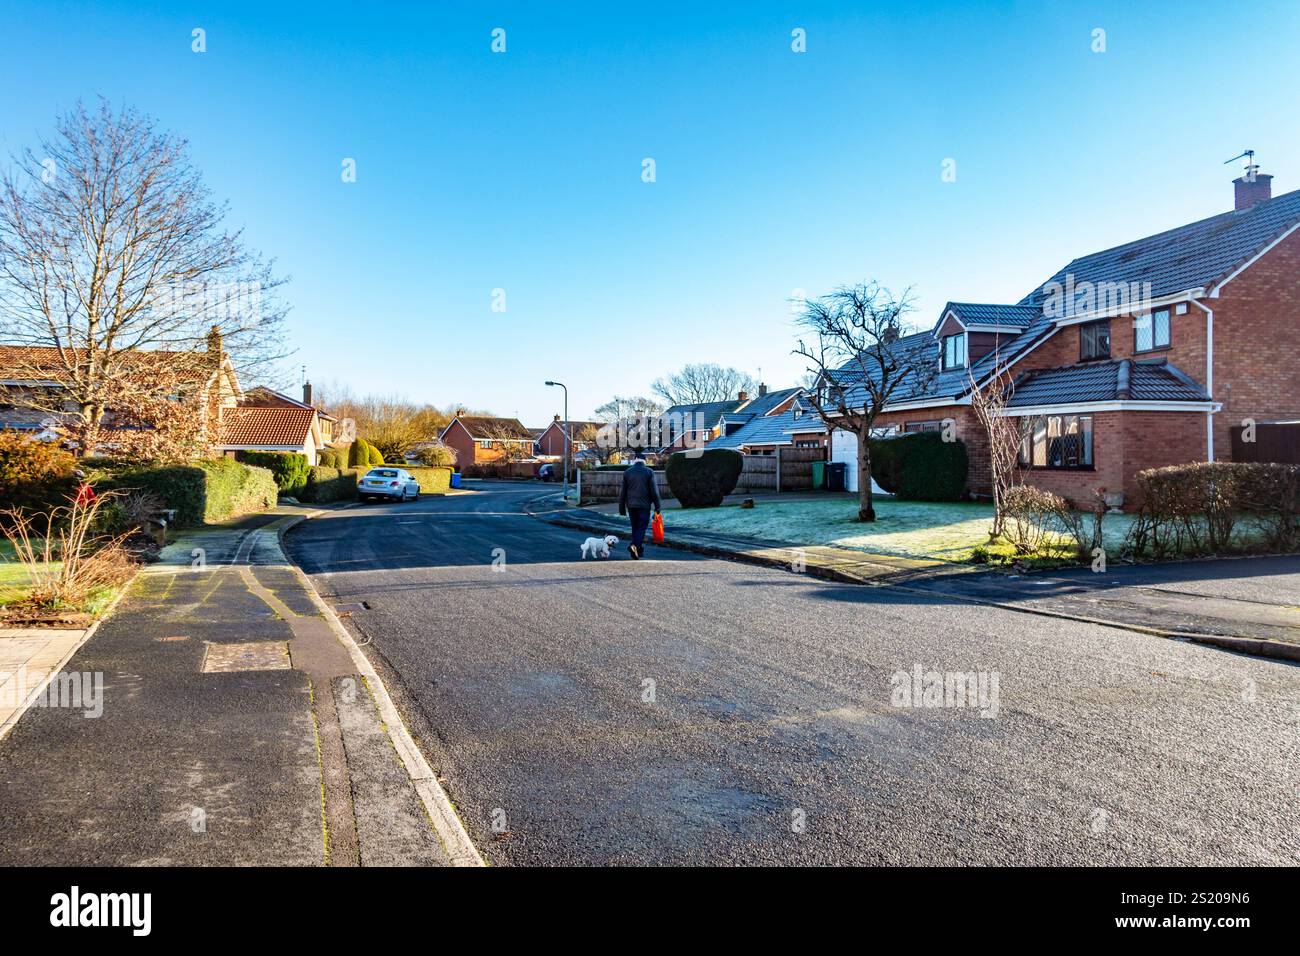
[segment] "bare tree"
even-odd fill
[[[420,404],[398,394],[381,395],[377,394],[355,395],[345,386],[332,382],[318,392],[322,404],[336,419],[353,421],[356,433],[379,449],[387,461],[400,461],[406,453],[425,443],[434,442],[441,431],[451,420],[455,409],[440,409],[430,404]]]
[[[993,521],[989,531],[990,540],[994,540],[1001,536],[1005,528],[1007,492],[1018,483],[1020,470],[1019,456],[1022,437],[1019,426],[1019,419],[1007,417],[1005,412],[1011,392],[1012,378],[1005,368],[992,377],[981,388],[972,373],[968,373],[970,380],[970,397],[972,410],[984,433],[988,444],[994,512]]]
[[[811,347],[800,341],[794,352],[810,362],[809,371],[815,372],[817,385],[806,398],[831,429],[849,430],[857,436],[858,456],[859,522],[875,521],[871,487],[872,469],[870,442],[876,419],[906,381],[910,392],[924,391],[938,372],[938,352],[933,347],[902,347],[898,341],[904,332],[902,318],[911,309],[909,292],[897,298],[874,281],[840,289],[818,299],[805,300],[797,322],[817,336]]]
[[[735,399],[740,391],[755,392],[758,385],[752,376],[733,368],[725,368],[716,364],[687,364],[678,372],[655,380],[651,386],[654,393],[665,400],[668,405],[696,404]]]
[[[214,325],[240,371],[263,368],[282,355],[284,308],[275,299],[283,280],[273,277],[270,265],[243,247],[241,232],[225,229],[226,206],[215,203],[188,158],[186,142],[158,129],[152,120],[126,107],[117,112],[105,102],[93,113],[80,104],[56,122],[55,135],[17,156],[0,179],[0,335],[11,344],[40,347],[17,359],[16,378],[30,375],[51,383],[49,412],[72,412],[67,424],[85,453],[94,451],[106,412],[122,413],[171,396],[176,383],[163,374],[152,388],[131,357],[141,352],[181,355],[178,364],[193,363]]]
[[[594,411],[597,420],[604,422],[615,422],[624,421],[630,418],[656,417],[662,414],[665,409],[663,404],[653,398],[645,396],[631,396],[625,397],[616,395],[608,402],[597,407]]]

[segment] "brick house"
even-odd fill
[[[534,451],[540,457],[562,458],[564,454],[565,440],[564,423],[558,413],[553,419],[536,437]],[[587,440],[605,423],[585,421],[570,421],[568,425],[569,431],[571,453],[575,454],[593,446],[595,440]]]
[[[933,362],[936,373],[923,389],[904,381],[876,423],[882,434],[938,428],[950,420],[969,452],[971,492],[989,493],[988,445],[970,407],[971,378],[982,386],[1004,371],[1014,382],[1007,413],[1021,421],[1023,481],[1080,501],[1098,486],[1126,494],[1126,509],[1136,506],[1134,474],[1148,467],[1231,457],[1231,430],[1248,418],[1258,423],[1300,419],[1300,190],[1271,198],[1271,178],[1252,166],[1236,181],[1234,210],[1073,260],[1015,304],[947,303],[931,330],[902,337],[892,345],[913,360]],[[831,460],[849,462],[850,486],[856,488],[857,438],[850,431],[834,430]],[[819,381],[818,388],[844,386],[852,403],[856,363],[848,363]]]
[[[439,440],[456,451],[458,466],[463,466],[533,457],[536,435],[515,418],[467,415],[461,408],[439,435]]]
[[[739,412],[724,416],[724,434],[709,442],[709,447],[729,447],[752,455],[774,455],[779,448],[826,449],[829,444],[826,427],[806,403],[799,401],[805,390],[796,387],[767,393],[765,386],[760,386],[759,398]]]
[[[193,362],[193,353],[149,349],[122,355],[148,368],[151,363],[185,362],[193,370],[193,383],[201,411],[200,428],[207,430],[212,451],[229,456],[240,450],[289,451],[306,454],[310,463],[317,463],[319,451],[331,444],[334,420],[310,405],[310,383],[304,386],[304,403],[261,386],[244,391],[217,329],[208,336],[208,349],[203,362]],[[69,401],[59,413],[37,405],[33,397],[38,390],[48,396],[70,374],[68,365],[89,361],[83,350],[60,350],[54,347],[0,345],[0,428],[27,432],[42,440],[66,442],[64,422],[78,411]],[[110,407],[104,415],[103,449],[112,452],[114,425],[121,420]]]

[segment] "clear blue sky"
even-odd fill
[[[869,278],[917,293],[917,322],[930,324],[945,300],[1014,301],[1074,256],[1231,208],[1229,157],[1251,146],[1279,192],[1300,188],[1300,5],[1293,3],[766,3],[581,5],[573,3],[270,4],[109,2],[19,4],[5,0],[0,17],[0,152],[26,147],[80,96],[133,104],[191,141],[193,157],[253,245],[291,275],[292,336],[312,380],[490,408],[540,425],[560,406],[544,378],[567,381],[577,418],[615,393],[647,392],[651,379],[688,362],[718,362],[761,374],[775,388],[800,376],[787,297]],[[191,53],[192,28],[206,29],[207,53]],[[357,160],[357,183],[340,182],[343,158]],[[491,30],[505,28],[507,53],[491,53]],[[792,29],[806,29],[807,53],[791,52]],[[641,182],[643,158],[656,160],[657,182]],[[506,290],[506,314],[491,311],[494,288]],[[1092,52],[1092,30],[1106,30],[1106,53]],[[944,159],[956,160],[956,182],[940,181]]]

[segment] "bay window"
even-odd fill
[[[1046,415],[1021,418],[1021,438],[1020,463],[1022,467],[1057,469],[1090,469],[1093,465],[1092,415]]]

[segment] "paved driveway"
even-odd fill
[[[496,863],[1236,864],[1300,862],[1300,824],[1294,799],[1300,779],[1300,668],[1159,638],[885,588],[856,587],[664,549],[638,564],[621,547],[609,562],[579,561],[580,532],[552,527],[519,512],[536,487],[486,483],[474,494],[349,509],[309,521],[288,535],[289,550],[333,603],[355,606],[349,619],[399,692],[404,712],[485,855]],[[900,706],[917,670],[922,688],[937,674],[972,674],[983,699],[949,679],[948,702],[975,706]]]

